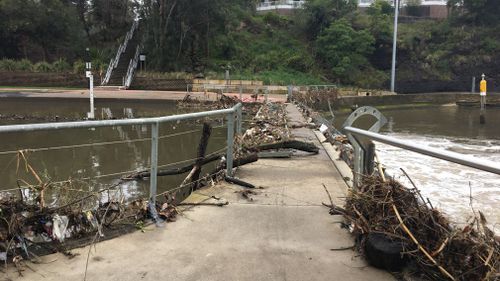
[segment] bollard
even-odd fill
[[[482,79],[480,82],[480,124],[485,124],[486,120],[485,119],[485,112],[486,100],[487,86],[487,82],[485,79],[485,74],[482,74]]]
[[[292,102],[292,85],[289,85],[287,88],[287,102]]]
[[[239,98],[241,102],[242,100],[242,95],[243,89],[242,85],[240,85],[239,90]]]
[[[474,94],[475,93],[475,89],[476,79],[474,75],[472,78],[472,81],[471,94]]]
[[[269,89],[270,88],[266,87],[265,94],[265,102],[267,105],[268,101]]]

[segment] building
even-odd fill
[[[420,7],[416,11],[417,14],[412,16],[416,16],[420,17],[438,19],[447,18],[448,14],[447,0],[420,0]],[[401,15],[406,16],[404,15],[411,16],[413,15],[409,11],[408,6],[408,2],[413,2],[415,1],[400,0],[401,10]],[[365,9],[369,7],[376,0],[359,0],[359,5],[358,3],[360,9]],[[394,0],[389,0],[393,6],[395,4]]]
[[[286,15],[292,14],[294,9],[302,8],[305,2],[304,0],[279,0],[275,1],[263,0],[257,6],[257,13],[275,12],[279,14]],[[421,3],[416,16],[428,18],[434,18],[438,19],[447,17],[448,13],[447,0],[420,0]],[[359,8],[363,10],[369,7],[375,0],[359,0]],[[408,11],[407,6],[408,0],[401,0],[402,15],[411,15]],[[394,0],[389,0],[394,6]]]
[[[279,14],[286,15],[292,14],[294,9],[302,8],[305,2],[304,0],[280,0],[274,1],[264,0],[259,3],[257,7],[257,13],[275,12]]]

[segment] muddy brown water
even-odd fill
[[[67,184],[67,189],[77,193],[79,189],[96,191],[118,182],[123,173],[132,172],[149,168],[151,148],[149,139],[151,132],[150,125],[136,125],[132,126],[108,127],[103,128],[11,133],[1,134],[0,151],[0,190],[15,190],[20,185],[34,184],[38,181],[30,172],[26,172],[25,160],[15,151],[27,149],[33,149],[24,153],[29,163],[44,182],[57,182],[72,179],[71,185]],[[77,99],[54,99],[50,100],[34,99],[1,99],[0,104],[1,124],[36,123],[57,120],[61,121],[81,119],[85,117],[88,110],[88,101]],[[200,137],[203,120],[165,123],[160,125],[159,155],[158,162],[160,166],[195,158]],[[166,116],[202,110],[200,109],[178,109],[174,101],[96,101],[96,114],[98,119]],[[211,120],[213,130],[208,146],[207,154],[224,149],[226,145],[226,128],[221,116],[215,120]],[[120,190],[127,199],[147,198],[149,193],[149,179],[142,181],[130,181],[119,184]],[[166,191],[178,186],[187,175],[161,177],[158,178],[158,192]],[[47,198],[49,204],[58,205],[56,193]],[[180,163],[162,167],[172,169],[189,163]],[[207,173],[213,166],[207,165],[202,172]],[[25,195],[33,194],[27,189]]]
[[[402,173],[400,168],[405,169],[421,190],[424,196],[430,198],[435,206],[449,213],[457,224],[464,224],[472,215],[472,209],[485,213],[489,220],[491,226],[495,228],[496,232],[500,234],[500,175],[490,173],[463,166],[379,143],[376,145],[381,161],[387,168],[388,173],[408,186],[412,185]],[[388,118],[388,124],[382,128],[382,133],[411,143],[455,152],[500,163],[500,108],[487,108],[486,113],[486,125],[479,125],[479,109],[471,107],[447,106],[402,106],[389,108],[379,107],[380,111]],[[339,112],[335,124],[340,129],[349,112]],[[374,121],[366,118],[354,126],[365,128]]]

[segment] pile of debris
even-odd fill
[[[376,266],[394,271],[400,270],[404,265],[409,264],[416,268],[418,273],[432,280],[465,280],[469,281],[490,280],[500,280],[500,239],[486,226],[487,222],[484,216],[480,211],[465,228],[457,228],[450,223],[446,216],[432,206],[429,200],[425,200],[416,188],[408,189],[395,180],[385,181],[377,177],[366,177],[362,185],[357,189],[352,189],[346,201],[345,209],[331,205],[331,214],[342,214],[347,221],[346,225],[356,236],[359,250],[364,253],[370,263]]]
[[[258,146],[271,143],[285,141],[290,139],[290,131],[287,126],[286,112],[286,108],[284,104],[269,104],[271,103],[262,105],[248,126],[248,128],[242,136],[236,142],[240,145],[236,145],[242,149],[241,153],[255,152]]]
[[[47,206],[43,203],[40,189],[32,189],[34,201],[16,197],[11,194],[5,193],[0,199],[0,261],[19,263],[23,260],[37,259],[40,255],[60,252],[72,256],[66,249],[90,244],[92,237],[96,236],[100,239],[108,239],[133,230],[151,217],[151,206],[145,200],[137,200],[127,203],[122,200],[114,200],[110,198],[106,203],[104,193],[112,192],[117,190],[106,189],[101,192],[94,192],[63,205],[53,206]],[[162,203],[158,202],[154,209],[161,219],[168,221],[176,220],[177,210],[170,200]],[[45,190],[45,192],[62,193],[54,190]]]
[[[294,99],[297,103],[305,105],[312,108],[320,108],[328,103],[333,102],[338,98],[339,94],[338,89],[334,88],[329,88],[325,89],[309,89],[305,92],[294,93],[293,96]]]
[[[217,97],[216,101],[210,100],[206,97],[203,99],[195,98],[188,94],[180,101],[178,101],[177,106],[180,108],[197,108],[199,107],[208,110],[226,109],[235,106],[239,102],[240,102],[238,98],[225,95],[221,93],[217,93]]]

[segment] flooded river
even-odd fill
[[[27,169],[25,158],[43,181],[56,183],[71,179],[71,183],[65,183],[68,190],[87,190],[96,191],[118,182],[122,175],[149,168],[151,148],[150,143],[150,126],[128,126],[87,129],[76,129],[60,131],[48,131],[2,134],[0,145],[0,190],[12,190],[16,192],[18,185],[24,186],[38,182],[35,175]],[[23,123],[46,122],[46,119],[64,121],[84,118],[88,109],[88,100],[43,100],[3,99],[0,103],[1,125]],[[160,125],[159,156],[158,162],[161,168],[174,168],[189,164],[193,161],[181,162],[196,157],[196,152],[201,134],[201,122],[187,121],[180,123],[164,123]],[[179,110],[174,102],[162,101],[149,102],[145,101],[116,101],[104,102],[96,100],[96,114],[99,119],[151,117],[186,113],[190,110]],[[226,128],[221,120],[212,120],[213,129],[206,154],[224,150],[226,143]],[[124,194],[128,199],[143,197],[147,198],[150,180],[120,183]],[[158,177],[158,191],[162,192],[178,186],[187,175]],[[30,149],[21,155],[16,152],[24,149]],[[207,170],[214,167],[207,166]]]
[[[377,150],[382,162],[387,168],[388,173],[409,186],[411,185],[399,168],[406,170],[425,197],[429,198],[435,207],[442,209],[450,215],[455,223],[463,225],[472,214],[472,210],[483,212],[496,232],[500,233],[500,176],[429,157],[383,144],[377,143]],[[408,141],[414,144],[425,145],[440,149],[447,150],[497,162],[500,162],[500,108],[492,108],[487,110],[486,125],[479,125],[479,109],[453,106],[436,106],[434,107],[416,107],[381,109],[382,113],[388,118],[389,122],[382,130],[384,134]],[[338,113],[336,123],[339,128],[349,113]]]

